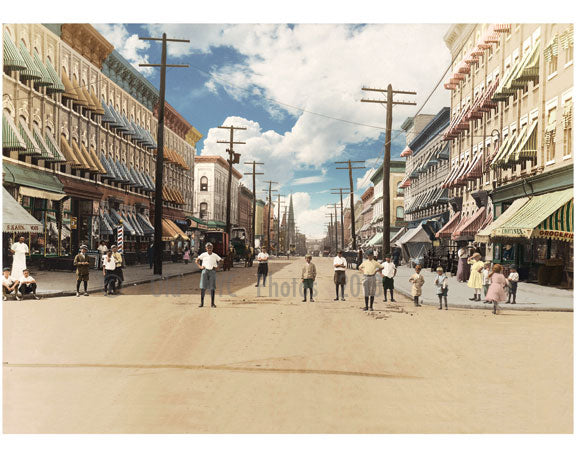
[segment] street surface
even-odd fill
[[[4,433],[572,433],[573,424],[573,313],[506,311],[496,317],[486,310],[415,308],[409,298],[399,296],[395,307],[387,307],[379,296],[373,313],[362,312],[363,300],[356,270],[347,271],[358,297],[334,302],[331,259],[314,258],[318,271],[319,294],[315,303],[302,303],[300,295],[292,292],[299,279],[303,258],[270,262],[272,288],[254,288],[256,267],[218,273],[218,286],[226,295],[216,295],[217,309],[199,308],[198,274],[127,288],[118,296],[65,297],[4,302]]]

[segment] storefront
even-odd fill
[[[571,287],[573,279],[573,189],[569,188],[565,190],[519,199],[511,203],[494,222],[478,235],[483,238],[488,235],[493,245],[492,255],[494,263],[500,263],[506,266],[513,264],[517,266],[522,280],[535,281],[543,285],[558,285],[563,284]]]

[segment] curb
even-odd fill
[[[199,269],[197,270],[183,273],[179,273],[163,276],[159,278],[154,278],[138,280],[137,281],[123,282],[122,289],[129,287],[170,279],[171,279],[188,275],[198,273],[202,270]],[[77,292],[73,291],[60,291],[58,292],[40,293],[36,294],[41,298],[49,298],[71,296],[75,296]],[[91,293],[104,292],[104,286],[94,289],[89,289],[88,292]]]
[[[509,306],[505,303],[497,305],[501,310],[520,311],[556,312],[573,312],[573,308],[559,307],[549,307],[538,305],[531,306],[531,305],[518,304]],[[470,309],[491,310],[493,309],[493,305],[483,303],[483,302],[475,303],[453,304],[449,303],[449,307],[461,309]],[[410,299],[412,298],[411,292],[412,291],[401,286],[399,287],[395,285],[395,290]],[[438,306],[438,302],[432,302],[429,300],[421,300],[421,304],[427,306]]]

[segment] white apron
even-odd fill
[[[12,267],[11,276],[15,278],[20,278],[24,269],[26,269],[26,255],[29,251],[28,246],[24,243],[17,242],[12,245],[11,249],[15,252],[13,256],[13,262]]]

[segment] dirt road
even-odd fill
[[[361,312],[362,297],[335,302],[330,259],[317,259],[319,292],[316,303],[302,303],[299,294],[293,295],[303,260],[271,261],[271,279],[278,289],[253,287],[256,267],[218,274],[219,287],[228,294],[217,297],[217,309],[198,308],[198,275],[125,289],[123,295],[55,298],[37,301],[4,302],[4,433],[571,433],[573,425],[573,313],[507,312],[497,316],[483,310],[439,310],[430,307],[414,308],[410,300],[402,297],[394,308],[387,308],[379,296],[374,313]],[[358,274],[349,270],[350,281]]]

